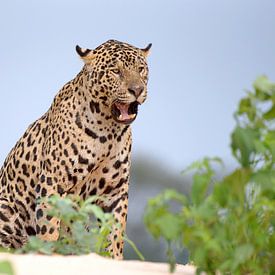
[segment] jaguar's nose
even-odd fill
[[[144,86],[142,85],[131,85],[130,87],[129,85],[128,92],[133,95],[137,98],[139,97],[144,90]]]

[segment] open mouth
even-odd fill
[[[124,103],[117,101],[112,104],[111,111],[113,117],[117,122],[125,124],[129,124],[133,122],[135,119],[137,115],[138,111],[138,107],[139,103],[137,101],[130,103]]]

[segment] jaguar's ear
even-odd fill
[[[90,63],[94,57],[93,50],[84,48],[82,48],[78,45],[76,45],[76,51],[81,58],[85,63]]]
[[[146,57],[149,55],[151,47],[152,47],[152,43],[149,43],[148,46],[142,49],[141,50],[143,55]]]

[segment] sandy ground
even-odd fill
[[[0,253],[0,261],[5,259],[11,262],[17,275],[82,275],[86,274],[99,275],[117,275],[115,274],[124,275],[153,275],[170,274],[168,268],[168,264],[164,263],[158,263],[135,261],[117,261],[109,259],[93,254],[82,256],[60,256],[30,255],[15,255]],[[191,266],[178,265],[174,275],[191,275],[195,274],[195,268]]]

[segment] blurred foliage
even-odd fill
[[[56,217],[60,220],[61,224],[59,232],[59,237],[57,241],[44,241],[35,236],[30,237],[28,243],[16,252],[22,253],[37,252],[44,254],[51,254],[56,253],[64,255],[76,255],[87,254],[93,252],[103,256],[110,256],[107,249],[110,244],[109,238],[108,237],[113,230],[120,227],[120,224],[116,223],[112,213],[105,213],[100,207],[95,204],[98,198],[97,196],[93,196],[84,201],[76,197],[69,196],[64,199],[56,195],[46,199],[51,209],[48,213],[49,216]],[[143,257],[133,242],[125,236],[122,238],[127,241],[142,261]],[[105,199],[101,197],[100,200]]]
[[[275,274],[275,268],[275,134],[275,84],[271,83],[266,77],[262,76],[255,81],[252,92],[248,92],[246,97],[241,100],[235,114],[236,126],[231,136],[232,140],[231,144],[232,152],[240,166],[234,171],[220,180],[215,180],[215,171],[213,167],[216,162],[221,163],[219,158],[206,158],[193,164],[183,172],[193,172],[193,181],[190,196],[188,197],[174,190],[166,190],[148,202],[145,215],[145,224],[152,235],[156,238],[164,238],[168,244],[168,259],[170,263],[170,269],[174,271],[175,265],[171,244],[176,243],[179,248],[187,248],[189,252],[190,262],[197,267],[197,273],[204,271],[211,274],[219,273],[224,274]],[[178,206],[178,212],[171,207],[175,202]]]
[[[143,218],[146,205],[149,199],[157,195],[166,187],[177,189],[186,194],[190,188],[191,184],[191,180],[190,176],[182,176],[170,170],[166,163],[162,163],[159,159],[155,159],[151,156],[139,154],[138,156],[134,156],[131,173],[131,186],[129,190],[129,196],[130,198],[129,203],[127,225],[127,234],[129,238],[137,244],[147,261],[160,262],[164,262],[166,259],[166,243],[162,240],[159,242],[154,242],[152,236],[146,229],[143,222]],[[124,259],[138,260],[138,258],[131,247],[126,242],[124,250]],[[181,251],[176,251],[177,262],[186,263],[188,259],[188,254],[186,250]]]
[[[9,261],[5,260],[4,261],[0,261],[0,275],[13,275],[15,274],[11,264]]]
[[[112,230],[112,226],[120,226],[115,224],[112,214],[108,213],[104,213],[100,207],[94,204],[97,198],[95,195],[82,202],[79,198],[71,197],[62,198],[56,195],[49,197],[47,201],[51,208],[47,215],[60,219],[61,223],[59,234],[59,239],[56,241],[44,241],[35,236],[30,237],[28,243],[18,252],[38,252],[44,254],[49,254],[56,253],[66,255],[77,254],[75,255],[87,254],[91,252],[95,252],[101,255],[107,255],[106,249],[109,245],[108,236]]]

